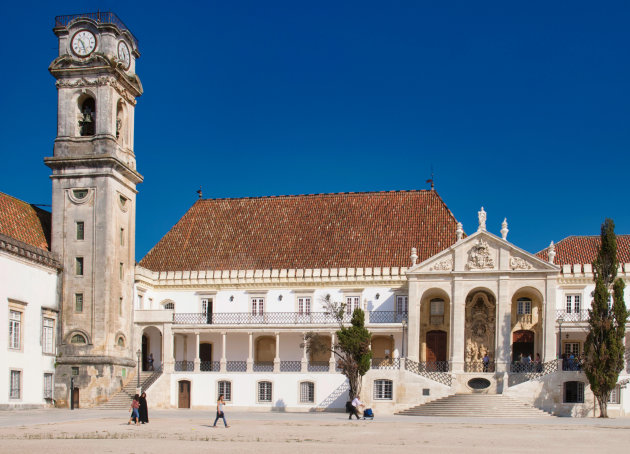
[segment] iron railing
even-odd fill
[[[257,324],[274,325],[300,325],[323,324],[338,324],[339,322],[335,316],[329,312],[313,312],[309,313],[289,312],[269,312],[262,314],[254,314],[247,312],[215,313],[208,314],[202,312],[198,313],[173,313],[173,322],[177,324],[206,324],[229,325]],[[369,323],[402,323],[402,321],[407,319],[407,313],[399,313],[395,311],[374,311],[369,313]],[[343,322],[348,323],[352,317],[348,314],[344,314]]]
[[[281,361],[280,364],[280,372],[300,372],[301,370],[301,361]]]
[[[227,361],[226,364],[226,371],[229,372],[246,372],[247,370],[247,362],[245,361]]]
[[[464,372],[490,373],[495,372],[495,361],[490,361],[486,364],[482,361],[466,361],[464,364]]]
[[[564,310],[556,310],[556,320],[562,319],[562,323],[569,322],[584,322],[588,321],[589,317],[588,310],[583,310],[571,312],[568,312]]]
[[[371,369],[390,370],[396,370],[400,369],[400,358],[372,358],[371,365]]]
[[[174,366],[174,370],[177,371],[194,371],[194,362],[192,361],[188,361],[184,360],[182,361],[175,361]]]
[[[519,374],[524,374],[528,376],[528,379],[535,378],[560,370],[562,360],[554,360],[543,363],[537,362],[524,363],[520,362],[515,362],[510,365],[510,373]]]
[[[330,366],[329,362],[309,362],[307,368],[308,372],[328,372],[330,368]]]
[[[131,36],[137,48],[138,46],[138,39],[132,34],[127,26],[119,19],[115,13],[109,12],[99,12],[86,13],[69,15],[57,16],[55,18],[55,27],[66,26],[72,21],[78,18],[85,18],[90,19],[98,23],[103,23],[116,25],[121,31],[127,31]]]
[[[142,391],[145,391],[162,375],[163,367],[162,365],[153,371],[153,372],[147,379],[142,382],[141,387]]]
[[[218,361],[201,361],[200,364],[200,371],[205,372],[219,372],[220,370],[220,362]]]
[[[405,370],[412,372],[438,382],[450,387],[452,383],[452,377],[449,372],[450,368],[450,364],[448,361],[428,362],[417,362],[406,358],[405,363]]]
[[[274,363],[272,362],[254,362],[253,367],[253,371],[256,372],[273,372],[274,368]]]
[[[562,371],[582,371],[584,363],[584,358],[564,358],[560,360],[562,363]]]

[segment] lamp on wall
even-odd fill
[[[278,301],[282,301],[283,297],[283,296],[281,293],[278,297]]]
[[[380,294],[378,293],[375,295],[375,299],[378,300],[380,298]]]
[[[138,364],[137,379],[137,387],[140,388],[140,374],[141,368],[140,363],[142,354],[142,350],[140,349],[138,349],[136,353],[137,353]]]
[[[232,302],[234,300],[234,296],[232,295],[229,297],[229,301]]]
[[[558,359],[561,359],[562,351],[562,329],[561,331],[564,320],[562,316],[557,319],[557,320],[559,327],[559,336],[558,355]]]

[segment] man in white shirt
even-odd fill
[[[358,412],[359,407],[364,407],[364,405],[360,400],[358,396],[355,396],[351,403],[351,412],[349,416],[349,420],[352,419],[353,414],[355,416],[357,420],[360,419]]]

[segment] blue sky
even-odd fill
[[[144,181],[138,188],[136,258],[141,259],[195,202],[200,184],[207,198],[358,191],[425,189],[433,167],[437,191],[469,234],[476,230],[479,206],[488,211],[488,229],[498,235],[503,217],[509,221],[509,240],[533,253],[571,234],[597,234],[605,217],[614,218],[618,233],[630,233],[630,213],[628,209],[630,124],[629,2],[526,2],[320,1],[316,2],[232,0],[228,2],[94,2],[12,2],[3,6],[5,44],[0,50],[3,63],[0,121],[1,144],[0,190],[32,203],[51,204],[49,172],[42,159],[51,155],[56,129],[56,89],[47,68],[57,53],[57,40],[52,31],[54,16],[89,11],[114,11],[139,39],[141,56],[136,66],[145,90],[136,107],[135,153]]]

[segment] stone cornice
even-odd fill
[[[0,233],[0,250],[5,251],[13,255],[19,256],[32,262],[59,270],[63,268],[56,254],[50,251],[45,250],[28,244]]]
[[[136,265],[135,272],[135,282],[155,288],[199,289],[201,287],[211,287],[218,290],[223,289],[235,289],[278,288],[292,286],[318,288],[328,286],[363,288],[367,282],[371,285],[398,286],[404,285],[407,281],[406,268],[349,268],[258,270],[219,270],[154,272]]]

